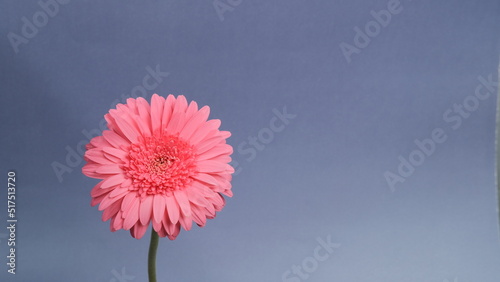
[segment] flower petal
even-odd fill
[[[97,197],[102,195],[105,194],[110,193],[108,192],[113,191],[114,188],[112,187],[104,189],[101,189],[101,183],[104,181],[102,181],[95,185],[94,187],[91,191],[90,193],[92,197]]]
[[[121,183],[125,180],[124,176],[121,174],[116,174],[112,176],[111,176],[104,180],[105,181],[101,184],[101,188],[108,188],[117,185]]]
[[[96,163],[103,164],[113,164],[113,162],[108,159],[104,157],[104,155],[103,151],[99,148],[94,148],[96,149],[87,150],[84,155],[85,157],[92,161]]]
[[[98,167],[100,167],[100,165],[98,164],[88,163],[82,167],[82,173],[87,176],[92,178],[103,179],[103,177],[102,175],[95,172]]]
[[[206,183],[210,185],[217,186],[218,184],[215,178],[210,175],[206,173],[199,173],[197,174],[192,177],[202,182]]]
[[[131,228],[130,232],[133,237],[137,239],[141,239],[147,231],[148,225],[145,225],[141,224],[138,222]]]
[[[102,220],[105,221],[109,220],[110,218],[115,216],[120,210],[121,202],[119,201],[112,204],[112,205],[105,209],[102,215]]]
[[[147,196],[140,204],[140,212],[139,216],[140,218],[140,222],[144,225],[148,224],[151,219],[151,217],[153,209],[153,196]]]
[[[98,173],[105,174],[115,174],[122,173],[123,171],[120,165],[112,164],[108,165],[103,165],[96,169],[97,174]]]
[[[139,115],[139,119],[135,122],[139,125],[143,134],[143,136],[151,136],[151,121],[150,108],[149,104],[144,98],[140,97],[136,100]]]
[[[115,117],[115,120],[117,125],[121,131],[128,140],[133,143],[137,142],[139,136],[137,132],[133,127],[132,125],[131,125],[122,118],[120,117]]]
[[[137,194],[135,193],[128,193],[123,199],[122,205],[121,207],[121,211],[127,213],[130,208],[137,197]],[[123,215],[126,216],[126,215],[127,214]]]
[[[161,129],[161,124],[165,99],[157,94],[153,94],[152,98],[151,99],[151,116],[152,130],[153,134]]]
[[[224,172],[227,168],[228,164],[210,160],[203,160],[205,161],[200,161],[197,166],[198,166],[199,172],[210,173]]]
[[[114,231],[118,230],[123,228],[123,217],[122,212],[121,210],[117,212],[117,213],[113,219],[111,223],[112,229]]]
[[[124,151],[123,150],[110,147],[104,147],[103,150],[106,153],[114,156],[124,161],[127,159],[128,154]]]
[[[165,102],[163,110],[162,120],[161,127],[162,130],[165,130],[170,121],[171,117],[175,104],[176,100],[174,96],[172,95],[168,95]]]
[[[177,223],[179,219],[179,215],[180,211],[179,212],[179,207],[173,195],[169,196],[166,196],[165,198],[166,202],[166,206],[171,223],[175,224]]]
[[[183,215],[187,217],[189,217],[191,216],[191,212],[190,205],[186,192],[183,190],[176,190],[175,192],[174,190],[174,195]]]
[[[161,222],[161,219],[162,221],[165,210],[165,196],[158,194],[156,195],[154,195],[153,210],[154,220],[157,222]]]
[[[209,106],[205,106],[202,108],[195,114],[193,116],[190,120],[186,122],[186,124],[180,133],[179,137],[185,140],[188,140],[194,133],[194,132],[204,124],[208,118],[210,110]]]
[[[128,143],[125,139],[116,133],[110,130],[106,130],[102,133],[104,137],[108,142],[109,144],[115,148],[119,148],[122,146],[126,146]]]
[[[206,122],[206,123],[196,130],[196,131],[189,139],[191,144],[198,144],[208,136],[212,136],[213,133],[216,133],[216,131],[220,125],[220,120],[216,119],[212,120],[210,120]]]
[[[109,192],[109,198],[112,198],[120,196],[125,196],[125,194],[129,193],[129,189],[128,188],[120,187],[116,187],[118,188],[114,188],[113,191],[112,190],[110,194]]]
[[[135,198],[130,208],[125,213],[125,217],[123,225],[123,229],[128,231],[131,227],[135,225],[139,218],[139,210],[140,200],[139,198]]]

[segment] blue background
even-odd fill
[[[7,274],[6,228],[0,229],[0,281],[119,281],[115,274],[124,270],[132,281],[147,281],[146,265],[149,231],[142,240],[133,239],[127,231],[111,233],[96,207],[90,207],[90,190],[98,181],[81,175],[81,158],[66,159],[86,138],[82,131],[97,131],[103,116],[117,100],[139,93],[148,67],[170,73],[143,96],[179,94],[212,108],[211,117],[222,119],[222,129],[233,132],[229,141],[235,148],[234,158],[240,171],[233,181],[234,195],[220,214],[205,227],[182,232],[176,241],[161,240],[158,255],[158,281],[284,281],[302,281],[297,275],[285,273],[312,256],[320,238],[341,244],[326,260],[319,262],[306,281],[497,282],[500,277],[500,253],[494,171],[495,93],[480,103],[455,131],[442,115],[473,94],[479,83],[478,76],[498,78],[500,11],[499,1],[401,1],[398,13],[370,39],[369,45],[346,59],[339,45],[343,42],[354,46],[355,26],[362,29],[374,19],[370,12],[386,9],[390,0],[309,1],[295,0],[249,0],[225,2],[231,8],[218,14],[213,1],[74,1],[58,5],[58,11],[25,42],[14,48],[8,34],[23,36],[23,16],[31,23],[42,7],[35,1],[1,1],[0,15],[0,79],[1,91],[0,182],[5,184],[9,168],[17,170],[17,275]],[[397,183],[392,192],[383,174],[388,170],[396,174],[400,156],[407,158],[417,148],[414,141],[429,138],[435,128],[441,128],[448,138],[402,183]],[[253,148],[247,143],[250,136],[258,136],[283,107],[295,117],[253,156],[244,149]],[[0,190],[0,226],[6,225],[6,188]],[[58,179],[52,165],[56,162],[71,169]]]

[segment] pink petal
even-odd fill
[[[195,175],[192,177],[202,182],[206,183],[210,185],[217,186],[218,184],[215,178],[208,174],[204,173],[199,173]]]
[[[126,140],[121,137],[121,136],[114,132],[109,130],[106,130],[102,133],[104,137],[108,142],[109,144],[115,148],[120,148],[121,146],[125,146],[129,144]]]
[[[206,222],[206,216],[204,210],[199,207],[195,206],[193,206],[192,209],[192,213],[194,221],[200,226],[202,227],[205,226]]]
[[[114,216],[120,211],[120,207],[121,203],[119,200],[118,202],[116,202],[104,210],[103,214],[102,215],[102,219],[103,221],[107,221],[108,220]]]
[[[170,120],[166,128],[165,129],[165,133],[166,131],[169,135],[173,135],[177,133],[178,133],[178,129],[180,126],[180,124],[184,115],[184,113],[176,112],[174,111]]]
[[[170,121],[173,110],[176,100],[174,96],[172,95],[168,95],[165,102],[163,112],[161,129],[164,130]]]
[[[143,135],[146,136],[151,136],[151,121],[150,108],[149,104],[144,98],[140,97],[136,99],[136,101],[139,114],[139,120],[136,121],[138,125],[142,128]]]
[[[112,115],[109,113],[108,113],[104,115],[104,117],[107,122],[107,127],[112,131],[116,133],[121,137],[124,138],[124,136],[121,132],[116,124],[116,122]]]
[[[125,180],[124,176],[121,174],[116,174],[112,176],[111,176],[104,180],[105,181],[101,184],[101,188],[108,188],[117,185],[121,183]]]
[[[230,137],[231,135],[232,134],[228,131],[220,131],[219,133],[221,138],[226,139]]]
[[[102,202],[103,199],[107,197],[107,196],[108,195],[104,194],[97,197],[93,198],[92,198],[91,202],[91,206],[94,206]]]
[[[118,212],[113,219],[111,223],[112,226],[114,230],[122,229],[123,227],[123,220],[122,211],[118,211]]]
[[[124,112],[128,112],[134,115],[138,115],[139,113],[137,107],[137,99],[133,98],[128,98],[126,101],[127,104],[126,105],[128,109],[129,110],[123,109]]]
[[[210,120],[205,123],[202,127],[198,128],[194,134],[190,137],[190,142],[193,144],[198,144],[210,134],[215,133],[218,128],[220,125],[220,120],[216,119],[212,120]]]
[[[112,198],[120,196],[124,196],[124,194],[129,193],[129,189],[127,188],[121,187],[117,187],[119,188],[114,188],[112,192],[110,193],[109,194],[109,198]]]
[[[122,205],[121,207],[121,211],[126,213],[131,207],[137,196],[137,194],[135,193],[128,193],[123,199]]]
[[[89,164],[84,165],[82,169],[82,173],[87,176],[90,177],[99,179],[103,179],[104,177],[100,174],[96,173],[95,170],[101,165],[97,164],[93,164],[87,163]]]
[[[116,164],[123,164],[126,162],[110,154],[104,153],[103,152],[104,157],[109,160],[113,163]]]
[[[123,118],[119,117],[115,117],[116,124],[117,124],[119,128],[123,133],[126,138],[131,142],[133,143],[137,142],[139,136],[137,132],[133,127],[133,126],[126,122]]]
[[[123,225],[123,229],[128,230],[134,225],[135,225],[139,218],[139,210],[140,200],[139,198],[135,198],[129,210],[125,212],[125,217]]]
[[[165,197],[166,202],[166,206],[170,220],[173,224],[176,224],[177,223],[179,219],[179,215],[180,211],[179,212],[179,207],[173,195],[171,196],[169,196]]]
[[[104,189],[101,189],[101,185],[102,181],[95,185],[94,187],[91,191],[90,193],[92,197],[97,197],[102,195],[105,194],[110,193],[108,192],[113,191],[114,188],[112,187]]]
[[[96,136],[90,140],[90,144],[94,147],[98,148],[99,147],[107,146],[111,145],[103,138],[105,137],[100,136]]]
[[[162,229],[163,225],[162,226],[162,221],[157,222],[154,220],[152,221],[153,225],[153,229],[158,232],[159,231]]]
[[[141,202],[140,207],[140,222],[145,225],[148,224],[151,219],[151,217],[153,209],[153,196],[148,196]]]
[[[153,212],[154,220],[157,222],[161,222],[162,219],[165,212],[165,198],[169,198],[162,195],[155,195],[154,197],[153,208]]]
[[[137,239],[141,239],[147,231],[148,225],[143,225],[139,223],[138,223],[134,225],[130,231],[132,236]]]
[[[180,228],[180,223],[174,223],[176,224],[169,222],[165,223],[164,221],[163,225],[166,230],[167,230],[167,234],[169,234],[169,239],[174,240],[170,237],[173,237],[175,240],[175,236],[172,234],[179,234]]]
[[[190,202],[196,205],[201,206],[206,206],[210,204],[202,194],[197,191],[199,190],[194,189],[191,187],[190,187],[186,189],[186,192]]]
[[[216,214],[215,208],[214,205],[211,204],[211,205],[205,207],[206,215],[206,217],[210,219],[210,218],[214,218]]]
[[[196,102],[194,101],[192,101],[190,102],[185,114],[187,120],[191,119],[198,111],[198,106]]]
[[[199,110],[186,124],[180,133],[179,137],[185,140],[188,140],[198,128],[200,128],[206,121],[209,115],[210,109],[208,106],[205,106]]]
[[[162,97],[157,94],[153,94],[151,101],[151,116],[152,128],[153,134],[161,129],[161,124],[163,112],[163,110],[165,102],[165,98]]]
[[[211,160],[221,162],[223,163],[227,163],[231,162],[231,157],[227,155],[220,155],[218,156],[212,157]]]
[[[205,197],[211,197],[213,193],[206,185],[198,181],[193,181],[191,184],[191,189],[195,189],[195,191]]]
[[[201,147],[198,151],[199,155],[198,160],[206,160],[214,158],[221,155],[225,155],[230,156],[233,152],[232,146],[225,144],[219,144],[215,146],[206,151],[207,152],[199,153],[202,151]]]
[[[223,197],[220,194],[216,193],[215,193],[213,197],[210,199],[216,206],[220,207],[225,205],[225,201]]]
[[[197,153],[200,155],[202,155],[208,151],[208,152],[213,151],[213,148],[219,144],[221,144],[223,140],[218,136],[208,139],[204,140],[200,143],[198,144],[197,149]],[[216,150],[214,151],[219,152],[219,150]]]
[[[184,112],[185,114],[188,105],[187,101],[184,95],[179,95],[177,98],[174,109],[172,110],[175,112]]]
[[[103,150],[106,153],[114,156],[124,161],[127,160],[128,153],[120,149],[118,149],[110,147],[104,147]]]
[[[200,161],[197,166],[198,166],[199,172],[210,173],[224,172],[226,169],[228,164],[210,160],[203,160],[205,161]]]
[[[108,196],[104,198],[103,199],[100,204],[98,210],[102,211],[103,210],[107,209],[108,207],[112,205],[116,202],[120,200],[122,200],[123,196],[119,197],[110,198],[108,194]]]
[[[158,235],[161,237],[166,237],[168,235],[166,230],[163,228],[159,228],[161,229],[157,231]]]
[[[122,173],[123,171],[120,166],[121,165],[112,164],[109,165],[103,165],[96,169],[97,174],[98,173],[105,174],[115,174]]]
[[[229,190],[226,190],[223,192],[222,193],[227,196],[230,197],[234,196],[233,195],[233,192],[232,191],[228,189]]]
[[[180,208],[181,208],[181,211],[184,216],[189,217],[191,216],[191,212],[190,205],[188,198],[185,191],[181,190],[176,190],[175,192],[174,190],[174,195]]]
[[[182,227],[187,231],[189,231],[192,227],[192,221],[191,217],[183,216],[182,215],[179,219],[180,222]]]
[[[96,149],[87,150],[84,155],[87,158],[97,163],[102,164],[112,164],[112,163],[109,159],[105,158],[103,152],[100,148],[96,148]]]
[[[129,188],[132,186],[132,180],[130,178],[126,178],[124,182],[122,183],[121,183],[120,187]]]

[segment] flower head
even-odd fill
[[[231,197],[231,174],[235,171],[229,164],[233,148],[225,142],[231,132],[219,130],[220,120],[207,120],[210,111],[208,105],[199,109],[195,101],[188,104],[184,96],[169,95],[166,99],[154,93],[150,104],[143,98],[129,98],[126,104],[119,104],[105,116],[109,130],[103,131],[102,136],[94,137],[87,146],[87,150],[84,157],[87,162],[81,170],[86,176],[102,180],[91,190],[92,206],[99,204],[99,210],[103,211],[102,218],[103,222],[111,219],[110,227],[113,232],[120,229],[129,230],[133,237],[139,239],[144,235],[150,223],[159,235],[174,240],[182,228],[190,231],[193,221],[200,226],[204,226],[207,218],[212,219],[225,205],[224,195]]]

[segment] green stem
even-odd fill
[[[148,272],[149,282],[157,282],[156,275],[156,259],[157,249],[159,241],[159,237],[155,230],[153,228],[151,234],[151,238],[148,256]]]

